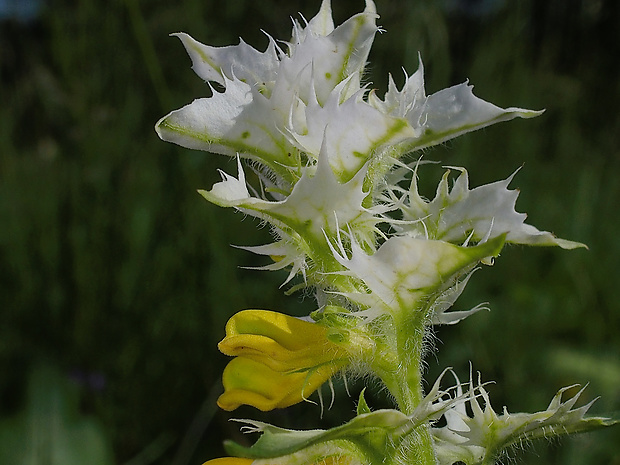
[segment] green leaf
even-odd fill
[[[251,420],[241,420],[255,427],[249,430],[263,433],[253,446],[248,448],[230,441],[225,442],[225,447],[228,453],[235,456],[251,458],[272,458],[291,454],[300,450],[326,442],[340,440],[347,440],[358,446],[367,453],[373,450],[378,452],[385,451],[389,444],[388,437],[390,432],[412,421],[407,415],[395,410],[380,410],[360,415],[344,425],[327,430],[309,430],[305,431],[289,430]]]

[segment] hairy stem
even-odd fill
[[[424,318],[417,312],[405,312],[406,315],[394,318],[386,334],[392,339],[388,342],[396,356],[388,367],[385,363],[377,369],[377,373],[395,399],[400,410],[407,415],[412,415],[424,397],[422,386],[422,359],[424,352]],[[423,425],[411,431],[403,441],[403,445],[396,457],[391,457],[392,460],[419,465],[436,465],[436,458],[429,425]]]

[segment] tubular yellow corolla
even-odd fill
[[[250,405],[264,411],[286,407],[301,402],[316,390],[347,363],[347,351],[327,339],[324,326],[279,313],[265,310],[244,310],[231,317],[226,326],[226,336],[218,345],[221,352],[227,355],[235,357],[226,367],[223,374],[223,382],[225,391],[218,400],[218,405],[225,410],[233,410],[242,405]]]

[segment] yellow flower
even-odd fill
[[[223,375],[223,382],[225,391],[218,400],[218,405],[225,410],[233,410],[242,405],[250,405],[264,411],[287,407],[300,402],[315,391],[347,363],[347,352],[327,339],[324,326],[275,312],[263,310],[245,310],[234,315],[226,324],[226,336],[218,345],[221,352],[227,355],[236,357],[226,366]]]
[[[233,457],[221,457],[223,458],[218,458],[207,461],[202,465],[251,465],[254,460],[253,459]]]

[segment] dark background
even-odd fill
[[[309,19],[318,11],[320,1],[180,0],[51,0],[29,19],[3,18],[0,26],[0,448],[28,407],[27,378],[33,367],[52,367],[80,397],[73,414],[95,421],[115,464],[195,464],[223,454],[222,439],[247,440],[227,418],[261,418],[284,427],[313,428],[339,424],[352,416],[360,383],[352,385],[352,399],[338,386],[335,404],[320,420],[320,408],[307,404],[264,415],[247,408],[228,415],[214,407],[226,358],[215,350],[228,317],[243,308],[267,308],[301,315],[314,309],[311,300],[284,296],[278,287],[287,275],[239,269],[265,262],[228,244],[255,245],[269,242],[269,231],[247,217],[207,204],[195,191],[219,180],[216,167],[234,173],[234,163],[223,157],[185,149],[159,141],[152,127],[161,116],[209,92],[192,70],[181,44],[167,34],[183,30],[207,45],[237,44],[239,36],[262,51],[268,44],[262,29],[278,39],[290,38],[290,17],[299,12]],[[601,395],[591,412],[601,414],[620,410],[620,306],[618,302],[620,125],[620,5],[616,0],[377,1],[385,33],[376,35],[367,78],[382,96],[390,72],[401,86],[403,65],[410,75],[416,69],[418,50],[424,59],[428,94],[470,78],[477,95],[498,105],[548,110],[536,120],[505,122],[427,151],[425,158],[468,168],[472,186],[505,178],[522,165],[512,185],[522,192],[517,206],[537,228],[589,244],[590,251],[508,247],[493,267],[479,271],[456,306],[464,309],[488,300],[493,311],[479,313],[455,327],[436,329],[438,351],[427,359],[429,383],[446,366],[453,366],[463,379],[469,375],[469,360],[489,386],[496,412],[506,405],[511,412],[543,410],[560,386],[589,383],[583,403]],[[616,428],[548,444],[523,445],[530,453],[512,452],[529,464],[620,464],[620,429]],[[363,1],[332,1],[336,24],[363,9]],[[420,173],[426,194],[431,196],[443,170],[425,166]],[[390,405],[378,394],[368,400],[373,408]],[[32,447],[22,433],[23,448]]]

